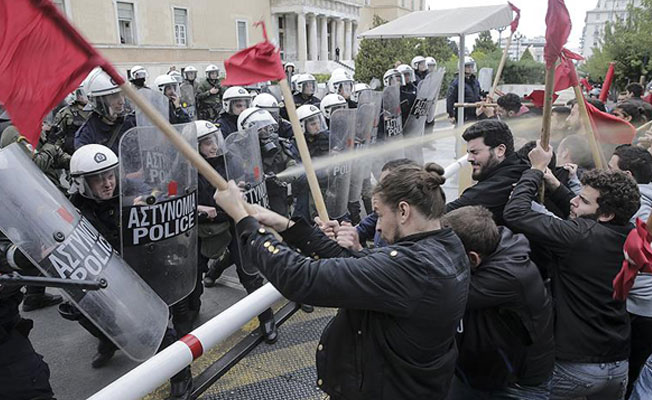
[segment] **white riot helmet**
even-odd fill
[[[119,177],[118,172],[119,166],[119,162],[118,158],[112,150],[105,146],[97,144],[89,144],[80,147],[73,154],[70,160],[70,174],[72,182],[71,190],[75,191],[87,198],[99,201],[103,201],[111,199],[119,195],[118,187]]]
[[[297,110],[297,115],[303,131],[305,135],[315,135],[327,129],[325,118],[319,108],[313,105],[301,105]]]
[[[187,80],[193,81],[196,79],[198,70],[193,66],[191,65],[186,67],[183,71],[183,77]]]
[[[182,83],[183,82],[183,78],[180,72],[175,70],[168,72],[168,75],[174,78],[178,83]]]
[[[213,79],[215,80],[219,78],[219,69],[216,65],[212,64],[211,64],[207,66],[205,70],[206,78],[209,79]],[[210,76],[212,72],[215,72],[216,74],[215,78],[210,78]]]
[[[138,79],[142,79],[146,80],[148,78],[148,74],[147,70],[143,67],[139,65],[138,65],[131,67],[130,74],[130,81],[133,81]]]
[[[291,90],[296,93],[298,90],[296,82],[299,77],[299,75],[295,74],[296,75],[292,75],[290,82],[291,86]]]
[[[425,59],[425,63],[428,70],[430,72],[434,71],[437,66],[437,62],[435,58],[433,57],[426,57]]]
[[[88,86],[88,97],[94,111],[108,120],[113,121],[125,114],[125,100],[120,88],[109,75],[102,71],[96,74],[89,79]]]
[[[340,95],[345,98],[347,98],[351,96],[353,89],[353,79],[343,71],[338,72],[333,72],[327,83],[329,92]]]
[[[404,78],[402,73],[396,69],[392,68],[392,69],[387,70],[383,76],[383,82],[385,87],[398,85],[403,87],[404,83]]]
[[[266,93],[261,93],[256,96],[252,101],[251,106],[263,109],[269,112],[272,116],[278,123],[280,120],[280,105],[277,99],[272,94]]]
[[[261,152],[266,153],[274,151],[278,148],[278,124],[272,115],[268,111],[254,107],[251,107],[240,114],[237,122],[239,130],[245,130],[254,127],[257,131]]]
[[[222,99],[223,105],[223,109],[227,112],[234,115],[239,115],[239,113],[250,107],[251,99],[251,95],[247,90],[240,86],[234,86],[228,88],[224,93]],[[232,109],[231,104],[235,105],[237,103],[239,106],[239,111],[235,112]]]
[[[203,120],[196,120],[194,123],[196,129],[198,146],[200,154],[206,158],[212,158],[224,155],[226,152],[226,144],[222,132],[216,125],[209,121]]]
[[[296,68],[295,64],[291,62],[286,62],[284,66],[284,69],[287,73],[288,68],[290,67],[292,68],[292,72],[294,73],[296,72]]]
[[[66,96],[65,101],[67,105],[72,105],[76,103],[83,105],[85,105],[88,103],[88,99],[85,93],[84,88],[84,83],[83,81],[77,89]]]
[[[357,102],[359,101],[359,97],[361,93],[367,90],[372,90],[370,86],[368,84],[364,83],[356,83],[353,88],[353,92],[351,98],[353,101]]]
[[[309,96],[314,94],[316,89],[317,84],[316,80],[313,75],[305,73],[307,74],[300,74],[297,78],[296,82],[297,90],[300,94],[304,94]]]
[[[179,84],[173,76],[169,75],[160,75],[155,79],[154,83],[158,90],[162,93],[168,97],[171,97],[173,94],[178,97],[179,95]],[[170,89],[172,92],[174,93],[170,93]]]
[[[340,109],[347,108],[348,104],[346,100],[343,96],[334,93],[330,93],[323,98],[320,103],[320,109],[323,115],[328,119],[330,119],[332,114],[335,110]]]
[[[423,58],[425,57],[418,55],[420,56],[415,56],[411,61],[411,67],[416,71],[425,71],[426,69],[426,58]]]
[[[471,74],[475,74],[477,71],[477,66],[475,61],[472,57],[468,56],[465,56],[464,61],[464,65],[465,69],[468,67],[472,68],[471,69]]]
[[[397,67],[397,69],[403,76],[403,85],[405,85],[411,82],[415,82],[415,75],[414,71],[409,65],[405,64],[402,64]]]

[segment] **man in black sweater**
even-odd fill
[[[459,352],[455,376],[447,400],[510,398],[547,400],[554,362],[553,319],[551,300],[536,265],[529,259],[530,246],[524,235],[512,233],[507,227],[497,227],[490,212],[482,206],[467,206],[446,214],[442,220],[443,226],[452,228],[464,244],[471,266],[471,280],[465,315],[457,337]]]
[[[553,256],[551,279],[556,317],[555,322],[556,360],[553,376],[551,399],[570,399],[585,397],[590,400],[600,399],[623,400],[627,381],[630,327],[625,302],[613,299],[613,280],[621,267],[623,259],[623,246],[628,233],[633,227],[629,221],[640,205],[639,192],[634,179],[619,171],[590,170],[581,177],[582,191],[576,196],[569,194],[553,197],[570,199],[570,220],[564,220],[531,211],[531,201],[536,198],[544,171],[552,157],[552,149],[545,150],[539,145],[529,153],[532,167],[523,174],[504,210],[505,224],[516,232],[522,232],[532,241],[547,247]],[[545,189],[550,192],[569,191],[562,184]]]
[[[515,153],[513,136],[507,124],[498,120],[483,120],[467,128],[462,136],[467,143],[468,162],[473,166],[472,178],[478,182],[464,191],[460,197],[446,205],[446,212],[470,205],[481,205],[487,208],[492,212],[497,225],[503,225],[503,209],[515,184],[521,176],[522,172],[528,168],[528,164]]]

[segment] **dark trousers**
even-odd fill
[[[636,315],[630,313],[631,335],[631,341],[629,363],[628,381],[626,397],[630,395],[634,384],[639,374],[647,359],[652,353],[652,318]]]

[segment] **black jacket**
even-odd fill
[[[469,103],[477,102],[481,100],[481,88],[479,82],[473,74],[468,77],[465,77],[465,81],[464,102]],[[458,109],[453,106],[458,100],[458,95],[459,79],[457,73],[452,80],[447,93],[447,112],[450,118],[454,117],[457,121],[457,115]],[[477,119],[475,108],[465,108],[464,113],[464,120],[469,121]]]
[[[513,233],[505,227],[500,227],[501,239],[497,249],[483,260],[479,267],[472,271],[467,308],[463,322],[463,332],[458,336],[459,354],[457,365],[457,375],[475,389],[501,389],[512,383],[534,386],[543,383],[551,376],[554,363],[553,318],[551,299],[536,266],[529,258],[530,246],[525,236]]]
[[[551,266],[552,293],[554,298],[556,355],[558,360],[585,363],[602,363],[626,360],[629,355],[629,342],[630,328],[625,302],[612,299],[613,287],[612,282],[621,267],[623,260],[623,246],[627,235],[634,226],[603,223],[586,218],[579,218],[571,220],[561,220],[531,210],[531,201],[535,198],[543,176],[542,172],[530,169],[523,174],[504,210],[504,218],[508,226],[515,231],[524,233],[530,241],[539,243],[551,252],[555,261]]]
[[[136,122],[134,114],[128,114],[123,119],[119,119],[114,125],[110,125],[104,122],[100,116],[96,113],[92,113],[91,115],[75,134],[74,144],[76,149],[87,144],[100,144],[109,147],[119,157],[119,145],[120,139],[125,132],[136,126]],[[115,137],[112,143],[110,142],[115,132]]]
[[[222,222],[230,220],[228,216],[215,202],[213,197],[216,189],[211,184],[202,174],[198,173],[198,177],[197,204],[215,208],[217,212],[216,217],[210,221],[206,220],[200,219],[199,223],[206,222]],[[225,177],[227,176],[226,172],[225,161],[223,156],[211,158],[206,160],[221,176]]]
[[[497,225],[504,225],[503,218],[503,209],[508,200],[514,184],[518,181],[522,173],[530,166],[514,152],[502,162],[483,180],[465,190],[459,198],[451,202],[446,205],[446,213],[465,206],[476,205],[480,205],[489,209],[493,214]]]
[[[298,246],[302,254],[281,243],[249,216],[237,224],[245,258],[257,265],[261,272],[285,297],[301,303],[340,308],[338,313],[324,330],[317,351],[318,384],[325,392],[338,399],[436,400],[446,397],[457,354],[454,337],[456,328],[463,314],[468,290],[469,270],[467,257],[459,239],[449,228],[413,235],[385,248],[355,253],[342,248],[302,220],[282,234],[289,244]]]
[[[224,112],[226,113],[222,113],[221,117],[217,120],[215,124],[221,131],[224,137],[225,138],[232,133],[238,131],[237,122],[238,116]]]
[[[121,252],[120,235],[120,202],[118,197],[105,201],[97,201],[84,197],[77,192],[71,196],[70,201],[79,211],[117,251]]]

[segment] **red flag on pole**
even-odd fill
[[[511,33],[514,33],[517,29],[519,24],[520,16],[520,9],[515,6],[510,2],[508,2],[509,7],[510,5],[511,10],[515,12],[516,16],[510,24],[511,29]]]
[[[599,100],[603,102],[604,103],[607,99],[611,84],[613,79],[614,73],[614,64],[613,62],[609,64],[608,70],[606,74],[604,83],[603,83],[599,98]]]
[[[563,47],[567,41],[571,30],[571,20],[567,9],[563,0],[548,0],[548,8],[546,18],[546,42],[544,48],[544,58],[548,69],[553,67],[556,61],[561,55]]]
[[[652,273],[652,250],[649,243],[652,241],[652,236],[647,230],[647,224],[637,218],[636,224],[636,228],[630,232],[625,242],[623,250],[624,254],[624,260],[620,271],[613,281],[613,298],[622,301],[626,300],[629,292],[633,285],[638,272],[643,272]]]
[[[285,74],[279,51],[268,39],[265,26],[263,22],[258,22],[254,25],[262,25],[263,31],[264,41],[255,45],[242,50],[236,53],[225,61],[226,79],[221,83],[226,86],[241,85],[246,85],[266,81],[285,79]]]
[[[621,119],[613,115],[600,111],[590,103],[585,101],[586,106],[597,141],[602,143],[613,144],[631,144],[636,134],[636,128],[628,122]]]
[[[525,96],[524,95],[524,99],[530,100],[534,106],[538,108],[542,108],[544,104],[545,95],[545,91],[543,90],[534,90],[529,94]],[[556,101],[556,100],[559,96],[553,93],[553,102]]]
[[[29,140],[32,145],[36,146],[40,134],[43,117],[75,89],[94,67],[100,66],[119,84],[124,82],[115,69],[94,50],[49,0],[0,0],[0,25],[3,33],[0,37],[0,98],[18,131]]]
[[[579,83],[575,67],[572,60],[583,60],[584,58],[578,54],[564,48],[562,51],[561,63],[556,67],[555,74],[554,92],[556,92],[579,85]]]
[[[587,79],[588,78],[583,78],[580,80],[580,84],[584,87],[587,92],[590,92],[593,88],[592,86]]]

